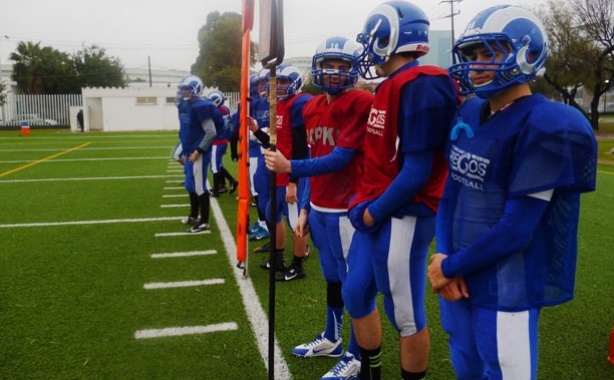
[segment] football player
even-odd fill
[[[286,233],[286,228],[282,216],[286,216],[286,222],[293,232],[299,217],[298,201],[302,197],[306,179],[286,174],[281,174],[277,176],[276,211],[278,215],[267,215],[268,221],[275,224],[277,241],[272,245],[276,248],[271,253],[268,261],[261,263],[263,269],[273,269],[281,273],[276,276],[277,281],[288,281],[304,278],[303,260],[308,255],[307,236],[299,236],[293,233],[293,259],[289,268],[285,267],[284,256]],[[301,93],[303,79],[300,70],[295,66],[285,63],[276,67],[277,101],[276,107],[277,149],[288,159],[305,159],[309,156],[305,124],[302,112],[307,101],[313,97],[309,94]],[[251,118],[252,122],[250,128],[266,146],[268,142],[268,137]],[[268,213],[270,209],[270,205],[266,208]]]
[[[367,121],[374,94],[363,90],[353,90],[358,80],[357,59],[360,53],[357,45],[343,37],[330,37],[318,46],[312,60],[312,76],[314,85],[324,90],[325,94],[316,96],[307,102],[303,111],[303,116],[311,149],[311,160],[288,160],[279,152],[265,151],[265,160],[268,168],[279,173],[290,173],[298,177],[309,177],[310,194],[306,193],[296,231],[298,235],[306,235],[309,229],[314,244],[318,249],[322,272],[327,285],[327,320],[324,332],[318,335],[315,340],[295,347],[292,351],[294,355],[301,357],[332,356],[342,358],[322,379],[344,380],[354,378],[360,372],[360,355],[352,332],[347,351],[344,356],[341,338],[341,328],[343,323],[344,307],[341,291],[347,268],[346,258],[354,231],[347,217],[347,209],[350,199],[356,191],[355,186],[361,176],[364,161],[363,144]]]
[[[214,197],[218,197],[220,192],[228,191],[225,185],[225,179],[229,179],[230,187],[229,193],[232,194],[237,190],[238,182],[223,166],[223,157],[226,153],[228,148],[228,142],[231,133],[230,114],[230,109],[224,104],[226,99],[225,95],[220,90],[213,90],[207,97],[217,108],[221,112],[222,118],[222,126],[218,128],[216,137],[213,142],[211,160],[211,171],[213,175],[213,186],[211,190],[210,195]]]
[[[434,291],[439,292],[442,328],[449,334],[449,347],[453,367],[459,379],[536,379],[538,363],[538,323],[541,307],[561,304],[573,298],[576,266],[580,193],[595,190],[597,146],[590,124],[582,114],[572,107],[550,101],[540,94],[532,94],[528,83],[545,67],[548,50],[546,29],[534,14],[520,7],[503,5],[486,9],[475,16],[453,48],[454,62],[449,73],[459,81],[463,95],[477,94],[464,103],[454,124],[446,152],[449,163],[449,174],[437,218],[437,254],[433,255],[427,272]]]
[[[435,217],[447,171],[442,152],[445,145],[449,126],[459,101],[454,84],[447,71],[437,67],[419,65],[418,59],[428,53],[429,19],[419,7],[404,1],[388,1],[375,8],[367,18],[362,31],[356,38],[365,48],[359,59],[359,73],[365,78],[387,77],[378,86],[368,120],[364,147],[365,159],[364,174],[350,207],[349,216],[356,230],[348,256],[348,273],[343,286],[343,298],[350,315],[360,349],[362,365],[360,379],[381,379],[381,329],[379,315],[375,300],[378,292],[383,293],[385,313],[399,335],[401,375],[404,380],[424,378],[427,367],[430,341],[425,316],[426,261],[429,245],[435,234]]]
[[[179,84],[178,88],[184,101],[179,113],[180,123],[180,140],[187,158],[184,163],[185,187],[190,196],[191,211],[187,222],[195,225],[187,231],[191,233],[203,233],[209,229],[210,198],[206,183],[209,164],[211,159],[211,147],[216,134],[215,118],[217,110],[214,104],[208,100],[199,98],[203,88],[202,80],[197,76],[193,75],[186,75]],[[197,221],[199,209],[201,218]]]

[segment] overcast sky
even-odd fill
[[[206,23],[206,16],[213,11],[242,13],[242,0],[181,0],[177,1],[127,0],[20,0],[0,5],[0,62],[6,65],[10,53],[14,51],[19,41],[41,42],[41,46],[50,46],[70,54],[80,49],[82,45],[96,44],[106,49],[108,55],[119,58],[126,68],[146,68],[150,56],[152,68],[168,68],[188,71],[198,55],[197,31]],[[311,56],[320,42],[328,36],[337,35],[345,36],[354,40],[370,11],[384,1],[372,0],[284,0],[286,57]],[[545,0],[463,0],[454,4],[455,11],[461,11],[454,18],[456,37],[460,34],[470,19],[486,6],[501,4],[515,4],[530,7]],[[431,29],[451,30],[450,3],[437,0],[414,0],[427,14],[431,22]],[[258,43],[258,9],[251,38]],[[255,0],[257,9],[260,1]]]

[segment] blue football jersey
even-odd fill
[[[487,100],[476,98],[468,100],[461,108],[458,123],[462,120],[468,127],[453,136],[446,149],[446,156],[449,161],[449,174],[445,191],[449,200],[448,215],[439,215],[450,241],[442,242],[451,255],[470,250],[470,245],[500,221],[507,200],[549,190],[554,191],[547,209],[531,238],[529,244],[516,252],[505,252],[505,257],[492,265],[487,265],[489,252],[472,252],[463,259],[466,268],[474,264],[478,269],[464,275],[471,295],[469,301],[476,305],[494,310],[515,311],[562,303],[573,298],[577,252],[577,235],[580,193],[595,190],[597,145],[590,125],[583,115],[571,107],[550,101],[541,95],[537,94],[518,100],[504,111],[496,113],[480,125],[481,114]],[[504,250],[494,238],[490,245],[493,249]]]

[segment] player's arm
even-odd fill
[[[356,150],[348,148],[335,147],[332,152],[325,156],[301,160],[288,160],[279,152],[266,151],[264,154],[266,163],[268,169],[278,173],[292,173],[292,175],[300,178],[333,173],[342,170],[351,160],[354,156]]]
[[[210,149],[213,142],[217,135],[214,121],[211,117],[207,119],[201,120],[201,126],[205,133],[205,134],[199,145],[197,149],[201,153]]]
[[[253,118],[248,116],[248,125],[250,130],[256,138],[263,146],[263,147],[268,148],[270,147],[270,137],[263,129],[259,127],[257,121]]]
[[[551,190],[507,200],[505,206],[503,215],[497,223],[466,248],[448,256],[441,254],[434,255],[433,262],[439,262],[441,277],[433,279],[429,276],[434,287],[444,286],[446,281],[458,275],[464,276],[491,266],[508,256],[521,250],[528,245],[549,204],[553,191]]]

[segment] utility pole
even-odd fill
[[[451,47],[450,51],[452,54],[452,50],[454,46],[455,40],[454,16],[460,14],[460,10],[455,13],[454,8],[454,3],[460,3],[463,1],[461,0],[441,0],[440,3],[449,3],[450,5],[450,14],[446,16],[444,16],[444,18],[448,18],[448,16],[451,20]]]
[[[152,87],[152,78],[151,67],[151,63],[150,56],[148,56],[148,65],[149,81],[149,87]]]

